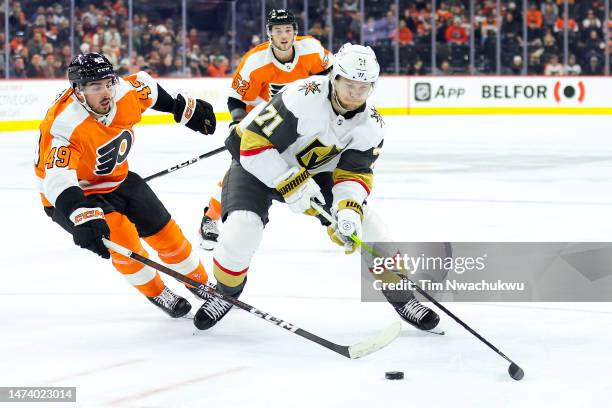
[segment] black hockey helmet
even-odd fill
[[[272,31],[271,30],[272,26],[277,25],[286,25],[291,24],[297,33],[298,27],[297,22],[293,13],[290,11],[283,9],[273,9],[267,14],[266,24],[268,32]]]
[[[108,78],[115,78],[116,74],[111,63],[103,54],[97,53],[89,53],[85,54],[80,54],[74,57],[68,68],[68,79],[73,86],[80,85],[90,82]]]

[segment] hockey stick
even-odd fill
[[[524,371],[519,366],[496,347],[479,334],[430,295],[409,278],[405,275],[401,276],[411,282],[415,290],[453,319],[459,324],[503,358],[510,363],[508,370],[510,377],[518,381],[522,379],[524,375]],[[313,200],[311,203],[312,208],[314,209],[325,218],[333,225],[337,223],[334,219],[323,207]],[[366,251],[375,257],[383,257],[372,248],[365,244],[354,234],[352,234],[351,238],[355,244],[359,245]]]
[[[400,329],[400,323],[396,322],[374,336],[362,342],[349,346],[345,346],[336,344],[298,327],[291,323],[284,321],[230,296],[225,295],[217,290],[207,285],[202,284],[183,275],[167,267],[129,250],[109,240],[103,238],[104,244],[110,249],[170,276],[184,283],[191,285],[233,305],[277,326],[289,331],[324,347],[350,359],[355,359],[360,358],[377,351],[387,346],[399,335]]]
[[[165,175],[180,169],[197,162],[201,160],[215,155],[227,149],[226,146],[223,146],[218,148],[178,164],[167,169],[163,170],[151,175],[144,178],[143,181],[147,182],[158,177]]]

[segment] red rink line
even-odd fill
[[[142,399],[168,391],[173,391],[179,388],[193,384],[206,381],[210,379],[214,379],[237,372],[245,370],[250,367],[240,366],[225,370],[208,374],[204,376],[198,377],[161,387],[150,389],[142,392],[106,402],[105,405],[118,405],[123,403]]]
[[[104,366],[80,372],[75,373],[68,375],[60,377],[52,378],[52,379],[39,382],[38,384],[43,384],[47,385],[67,380],[71,380],[77,378],[86,376],[113,369],[130,365],[141,363],[146,360],[130,360],[118,363],[107,366]]]

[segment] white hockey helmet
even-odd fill
[[[334,56],[332,72],[332,79],[335,79],[338,75],[348,79],[363,82],[369,82],[375,84],[379,76],[380,68],[374,52],[370,46],[354,45],[350,43],[345,43]]]

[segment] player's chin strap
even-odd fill
[[[114,113],[116,109],[116,105],[114,97],[111,97],[111,107],[108,113],[102,114],[95,112],[89,105],[86,101],[84,94],[79,89],[78,85],[72,87],[73,88],[76,100],[95,118],[95,120],[107,126],[110,124],[109,119],[114,116]]]
[[[336,88],[332,86],[333,96],[334,100],[338,106],[344,110],[345,112],[341,113],[343,114],[349,111],[349,109],[344,106],[340,101],[337,95],[337,93],[335,89]]]

